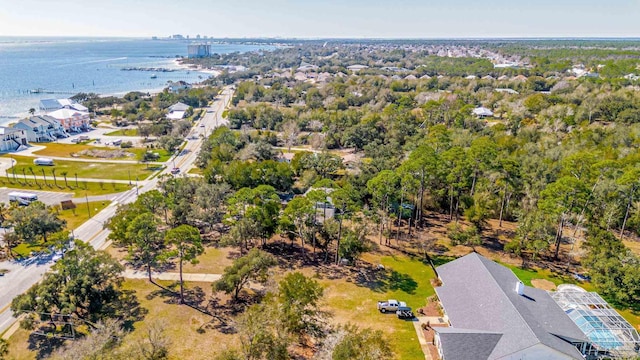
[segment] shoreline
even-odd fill
[[[188,71],[194,71],[203,73],[211,75],[212,77],[216,77],[220,75],[222,71],[211,69],[203,68],[202,66],[198,65],[189,65],[182,63],[181,59],[174,59],[172,62],[177,68]]]
[[[135,88],[124,91],[101,93],[96,93],[100,97],[107,97],[112,96],[120,98],[130,92],[137,92],[148,93],[151,95],[155,95],[162,92],[167,86],[163,85],[162,87],[144,88]],[[181,59],[173,59],[169,63],[182,71],[191,71],[204,74],[215,77],[220,74],[220,71],[205,69],[195,69],[178,61]],[[21,112],[12,114],[0,114],[0,126],[7,126],[31,115],[27,110]],[[35,115],[42,115],[47,113],[41,111],[34,105],[36,109]],[[62,97],[58,97],[53,93],[50,98],[68,98],[72,96]],[[207,78],[203,78],[196,82],[191,83],[195,84],[203,81]]]

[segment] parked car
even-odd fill
[[[416,316],[413,313],[411,308],[409,307],[399,307],[397,311],[396,312],[398,318],[401,319],[412,319]]]
[[[383,301],[378,301],[377,306],[378,310],[382,313],[390,312],[394,312],[398,310],[399,307],[405,307],[407,306],[405,302],[400,302],[394,299],[389,299],[391,300]]]

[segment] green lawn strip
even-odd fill
[[[53,182],[52,170],[55,170],[58,181],[62,180],[62,173],[66,172],[69,179],[76,176],[82,178],[105,179],[123,180],[138,178],[142,180],[148,177],[155,171],[156,167],[143,164],[108,163],[104,162],[84,162],[69,160],[54,160],[55,166],[38,166],[33,164],[34,157],[14,156],[13,157],[18,163],[8,171],[10,177],[15,170],[16,176],[23,176],[23,168],[27,177],[33,176],[32,171],[38,176],[42,176],[43,169],[46,177],[52,177],[47,180]]]
[[[386,280],[374,282],[370,284],[356,284],[342,279],[338,280],[319,280],[325,287],[326,301],[328,308],[334,315],[334,320],[341,323],[350,322],[359,326],[381,330],[389,341],[397,359],[419,359],[424,357],[412,322],[398,319],[395,314],[383,314],[378,311],[376,305],[379,300],[395,299],[406,302],[414,310],[426,304],[426,298],[435,293],[430,281],[435,276],[430,267],[417,260],[411,259],[405,256],[386,256],[372,260],[367,260],[373,263],[381,263],[389,275]]]
[[[19,257],[27,257],[33,252],[39,252],[48,249],[48,245],[44,244],[35,244],[21,243],[11,249],[14,256]]]
[[[195,168],[191,168],[188,172],[190,174],[202,175],[204,174],[203,170],[197,167],[193,167]]]
[[[38,144],[46,147],[33,153],[40,156],[63,157],[69,157],[71,161],[74,157],[86,159],[97,159],[97,158],[85,155],[79,155],[77,154],[85,150],[116,150],[116,148],[110,147],[77,144],[44,143],[42,144]],[[136,156],[128,156],[117,158],[110,158],[113,160],[139,160],[145,152],[150,151],[159,155],[157,162],[166,162],[173,154],[164,149],[158,148],[128,148],[122,150],[133,154]]]
[[[85,203],[87,202],[76,202],[76,209],[59,210],[59,217],[67,221],[67,229],[71,230],[77,228],[84,223],[90,218],[89,211],[91,216],[95,216],[99,212],[109,205],[112,202],[104,200],[106,201],[100,201]]]
[[[71,157],[71,153],[72,154],[78,153],[85,150],[97,149],[102,150],[109,150],[109,148],[103,147],[97,147],[89,145],[81,144],[74,144],[52,143],[40,143],[36,145],[40,145],[46,147],[33,153],[41,156],[64,157]]]
[[[27,176],[26,182],[23,176],[16,174],[16,180],[14,180],[13,175],[9,173],[9,180],[6,176],[0,177],[0,187],[4,187],[19,190],[31,190],[44,191],[74,193],[74,197],[101,195],[123,192],[133,188],[129,184],[113,183],[106,180],[102,182],[88,182],[78,181],[77,187],[74,179],[68,177],[66,187],[62,176],[57,179],[57,186],[55,186],[52,179],[47,181],[47,185],[45,185],[43,180],[37,180],[37,185],[33,179]]]
[[[107,133],[103,134],[106,136],[138,136],[138,129],[134,128],[132,129],[121,129],[117,130]]]
[[[86,155],[79,155],[79,153],[85,150],[103,150],[107,151],[112,150],[118,150],[119,148],[100,146],[96,146],[80,144],[71,144],[49,143],[44,144],[38,144],[46,147],[33,153],[40,156],[63,157],[68,157],[71,161],[75,158],[90,159],[100,159],[98,158]],[[133,148],[122,149],[134,155],[135,156],[127,156],[116,158],[110,158],[110,160],[138,160],[146,151],[150,151],[156,153],[161,157],[156,161],[163,162],[169,159],[172,154],[163,149]]]

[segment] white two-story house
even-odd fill
[[[13,125],[13,128],[23,130],[28,141],[31,142],[46,142],[53,141],[57,138],[70,136],[66,132],[61,123],[56,119],[47,115],[30,116],[30,118],[22,119],[17,123]]]

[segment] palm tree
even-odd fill
[[[52,169],[52,173],[54,180],[54,186],[56,186],[57,188],[58,184],[57,186],[57,181],[55,173],[55,169],[56,168]]]
[[[33,116],[34,115],[36,110],[34,109],[36,108],[30,108],[29,110],[29,114]]]
[[[67,171],[63,171],[61,174],[63,175],[65,184],[65,187],[68,187],[67,178],[68,171],[67,173]]]
[[[41,170],[44,180],[45,186],[48,186],[46,179],[46,177],[45,173],[44,168],[41,168]]]
[[[35,173],[32,167],[30,167],[28,168],[30,172],[31,172],[34,179],[35,184],[38,185],[40,184],[37,181]]]

